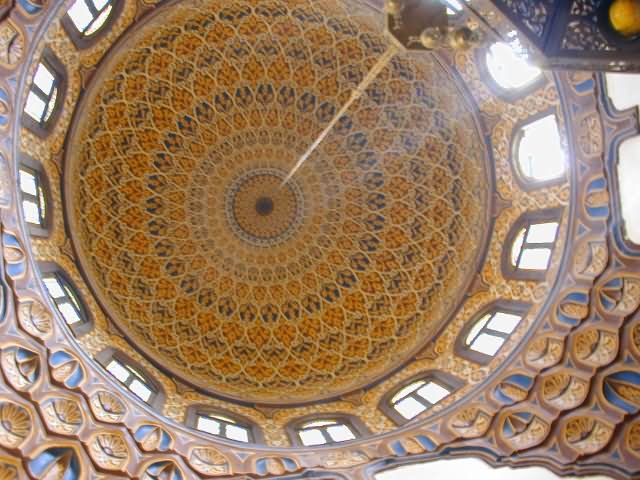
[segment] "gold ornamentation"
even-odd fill
[[[94,462],[100,467],[109,470],[122,470],[129,460],[129,450],[121,434],[117,432],[106,432],[95,435],[89,442],[90,447],[89,452]]]
[[[574,346],[575,353],[578,359],[593,366],[599,367],[611,363],[617,355],[618,351],[618,335],[615,333],[595,328],[591,328],[580,332],[576,336]]]
[[[504,439],[515,451],[533,447],[542,442],[549,432],[549,425],[545,420],[534,414],[526,412],[519,412],[508,415],[503,421],[502,428]]]
[[[613,428],[605,423],[595,418],[586,416],[573,418],[564,426],[564,437],[569,446],[581,454],[592,454],[601,450],[608,444],[613,433]]]
[[[40,360],[37,354],[29,350],[17,346],[13,346],[2,350],[0,357],[2,368],[10,384],[17,390],[24,391],[30,389],[38,379],[40,374]]]
[[[208,0],[195,7],[186,1],[138,31],[126,53],[114,57],[79,125],[65,171],[72,181],[67,204],[74,244],[100,298],[129,339],[178,377],[209,391],[260,403],[298,402],[335,396],[364,386],[419,348],[460,300],[484,242],[487,224],[489,169],[484,143],[477,129],[472,108],[456,86],[456,80],[431,57],[397,56],[342,119],[290,184],[279,189],[277,171],[288,172],[344,102],[343,96],[379,56],[377,46],[386,44],[373,14],[359,6],[330,2],[296,5],[280,0],[269,2],[283,14],[275,22],[265,22],[259,9],[237,0],[224,7],[243,12],[242,21],[220,12],[220,1]],[[327,44],[312,62],[306,52],[316,52],[319,37]],[[294,20],[308,15],[324,19],[320,24]],[[290,22],[299,30],[295,46],[290,43]],[[240,50],[228,46],[229,40],[243,46]],[[256,36],[245,24],[265,33]]]
[[[0,24],[0,65],[6,68],[10,68],[13,67],[21,61],[25,45],[23,33],[19,30],[11,19],[5,19]]]
[[[586,275],[591,277],[595,277],[601,274],[605,269],[608,259],[608,252],[606,243],[600,242],[589,241],[583,243],[578,246],[574,254],[574,268],[576,272],[581,275]]]
[[[30,334],[37,337],[48,335],[51,331],[52,327],[52,316],[44,306],[38,301],[33,300],[33,301],[20,302],[18,309],[18,316],[21,326]]]
[[[636,455],[640,456],[640,421],[633,421],[630,425],[627,431],[626,438],[626,442],[629,449]]]
[[[564,349],[564,343],[562,339],[552,336],[541,336],[533,340],[527,350],[525,357],[527,362],[531,365],[541,369],[550,367],[557,364],[561,359]]]
[[[181,469],[173,462],[169,460],[165,461],[161,461],[154,463],[147,468],[142,476],[142,480],[183,480],[185,477]]]
[[[76,433],[82,426],[84,418],[80,407],[76,401],[64,398],[53,399],[44,404],[43,409],[44,417],[48,427],[56,433],[68,435]]]
[[[18,480],[21,478],[17,469],[16,466],[0,461],[0,480]]]
[[[228,475],[232,473],[230,465],[226,457],[217,450],[210,447],[197,447],[192,450],[189,456],[189,463],[194,469],[200,473],[213,476],[222,475]]]
[[[33,427],[31,417],[28,411],[20,405],[7,401],[0,401],[0,446],[7,448],[18,448],[26,439]]]
[[[106,391],[98,391],[92,395],[90,405],[94,414],[99,420],[110,423],[117,423],[121,421],[127,412],[127,410],[123,402],[113,393]]]
[[[566,410],[577,407],[584,401],[588,393],[589,384],[584,380],[566,373],[559,373],[545,378],[542,385],[542,396],[547,402],[560,410]]]
[[[459,435],[464,438],[476,438],[484,435],[487,431],[491,423],[492,417],[480,408],[473,407],[464,409],[452,417],[450,424],[451,429],[455,431]]]
[[[323,457],[323,462],[329,469],[340,468],[346,468],[364,464],[368,462],[370,458],[363,450],[346,450],[344,451],[337,451],[331,452],[324,456]]]

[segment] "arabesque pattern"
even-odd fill
[[[228,196],[238,178],[266,168],[287,172],[327,123],[387,46],[372,10],[338,2],[211,2],[184,3],[140,29],[128,42],[130,48],[109,61],[85,103],[82,126],[74,136],[66,170],[71,231],[82,262],[101,300],[135,343],[183,380],[205,389],[249,401],[289,403],[331,396],[366,385],[415,351],[440,327],[464,292],[483,249],[488,222],[490,174],[485,152],[472,112],[453,79],[433,58],[396,57],[287,186],[280,189],[272,179],[238,191],[229,214]],[[261,196],[275,196],[272,216],[248,216]],[[265,224],[281,234],[259,233]]]
[[[0,478],[18,478],[235,478],[271,477],[365,479],[383,467],[456,455],[476,455],[494,464],[543,465],[561,474],[606,474],[618,479],[640,476],[640,332],[639,255],[617,233],[615,158],[608,155],[620,140],[639,133],[637,112],[615,112],[606,98],[602,77],[584,73],[552,75],[558,87],[548,86],[510,105],[491,96],[478,73],[473,51],[449,60],[469,85],[486,121],[496,163],[497,188],[503,203],[494,215],[495,225],[488,259],[461,311],[439,337],[398,374],[365,392],[342,396],[341,401],[298,407],[243,407],[243,412],[263,428],[268,446],[231,444],[197,433],[176,422],[190,401],[207,401],[236,410],[237,404],[213,400],[176,383],[146,363],[170,396],[163,412],[153,411],[127,393],[87,356],[111,344],[127,350],[127,344],[105,321],[86,287],[80,287],[95,316],[96,328],[76,342],[39,283],[35,259],[58,261],[81,283],[62,223],[58,167],[71,112],[91,69],[126,26],[154,11],[151,2],[126,1],[122,16],[100,42],[80,55],[71,48],[57,21],[46,24],[44,19],[55,19],[64,5],[23,0],[0,11],[9,13],[1,20],[20,32],[21,41],[10,64],[0,66],[0,132],[7,141],[0,145],[0,368]],[[552,107],[571,112],[564,130],[573,168],[570,194],[567,185],[524,193],[518,189],[509,166],[509,141],[515,123]],[[554,259],[555,286],[501,279],[498,255],[507,231],[522,212],[557,205],[569,206],[564,228],[568,229],[570,254]],[[49,138],[35,140],[25,129],[15,138],[21,80],[29,77],[43,44],[54,47],[69,69],[70,91],[57,127]],[[533,302],[534,317],[525,319],[512,340],[489,366],[481,368],[458,358],[450,345],[466,320],[495,297]],[[443,407],[396,430],[376,407],[378,398],[401,380],[436,367],[468,381]],[[289,449],[282,441],[282,425],[297,415],[331,411],[358,415],[371,427],[373,435],[335,448]],[[54,228],[50,239],[30,239],[20,214],[14,181],[19,147],[44,164],[52,184]],[[24,52],[34,52],[33,58],[24,58]]]

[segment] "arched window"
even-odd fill
[[[61,104],[64,85],[63,67],[50,50],[45,50],[34,74],[24,108],[23,123],[34,132],[42,136],[46,135],[55,121]]]
[[[634,135],[626,138],[621,138],[618,147],[617,155],[614,159],[612,169],[615,173],[617,188],[612,189],[617,193],[617,208],[613,208],[616,219],[613,225],[620,225],[619,232],[616,236],[617,240],[622,240],[632,251],[636,255],[640,246],[640,198],[640,161],[640,135]],[[640,74],[618,73],[609,73],[605,74],[606,82],[606,90],[614,110],[623,111],[634,108],[637,113],[640,106],[640,90],[638,86],[640,82]]]
[[[514,152],[517,172],[524,183],[538,183],[549,182],[563,177],[566,171],[566,156],[562,144],[557,121],[555,114],[550,114],[531,122],[521,127],[514,138]]]
[[[91,327],[90,319],[87,310],[75,288],[64,273],[54,265],[50,264],[41,264],[40,268],[42,275],[42,279],[48,293],[65,321],[75,335],[79,336],[87,332]]]
[[[487,70],[498,88],[506,92],[511,92],[515,90],[521,90],[535,85],[542,75],[541,69],[531,65],[523,58],[509,45],[503,42],[498,42],[491,45],[488,50],[485,58]]]
[[[626,140],[620,145],[617,166],[617,174],[619,189],[620,214],[622,219],[624,237],[635,245],[640,246],[640,190],[638,187],[640,184],[640,163],[638,160],[640,157],[640,135]]]
[[[515,225],[507,239],[508,248],[504,249],[503,268],[505,275],[526,280],[543,280],[550,263],[559,229],[561,211],[555,209],[522,215]]]
[[[293,444],[301,446],[315,446],[335,444],[352,440],[367,434],[367,430],[358,418],[348,415],[339,414],[337,415],[329,415],[321,417],[317,416],[305,417],[294,422],[287,427]]]
[[[383,411],[395,421],[400,424],[405,423],[421,414],[447,397],[462,385],[461,380],[442,372],[431,372],[427,375],[423,374],[410,380],[383,397],[380,406]]]
[[[456,342],[456,353],[477,363],[484,364],[488,363],[497,353],[517,327],[528,310],[530,305],[519,303],[502,301],[490,305],[484,309],[461,331]]]
[[[85,48],[92,44],[93,40],[97,40],[98,35],[116,15],[116,11],[122,2],[119,0],[76,0],[67,11],[67,13],[62,21],[68,33],[78,48]]]
[[[469,0],[445,0],[446,5],[447,9],[447,14],[452,17],[459,15],[462,12],[463,8],[463,4],[462,6],[463,1],[469,2],[467,1]]]
[[[153,381],[149,375],[144,372],[144,370],[131,359],[121,352],[114,349],[107,349],[96,355],[96,360],[116,379],[131,392],[140,399],[146,403],[156,408],[161,406],[163,399],[162,391],[158,383]]]
[[[44,173],[38,163],[24,157],[19,167],[19,186],[21,194],[21,200],[22,208],[25,220],[32,234],[40,236],[48,236],[48,207],[46,185]]]
[[[198,430],[209,434],[244,443],[257,443],[263,440],[259,428],[247,420],[238,416],[238,415],[211,409],[204,406],[195,406],[188,409],[186,421],[187,425]]]

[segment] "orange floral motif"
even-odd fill
[[[484,237],[489,185],[483,139],[478,133],[471,109],[451,76],[431,57],[397,56],[342,118],[284,190],[279,187],[285,174],[321,132],[376,60],[386,42],[374,17],[357,6],[346,9],[337,1],[312,6],[306,1],[272,0],[249,6],[232,2],[221,9],[206,1],[196,9],[181,3],[160,26],[153,18],[132,41],[127,53],[105,66],[104,81],[97,89],[69,164],[69,174],[83,179],[71,194],[79,255],[95,274],[97,288],[124,330],[133,332],[143,349],[166,360],[166,369],[200,387],[254,401],[287,397],[287,401],[301,401],[368,384],[415,349],[445,321],[439,298],[451,297],[452,304],[464,294],[460,282],[473,268]],[[272,176],[255,174],[262,168]]]

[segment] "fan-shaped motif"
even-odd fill
[[[129,450],[121,434],[116,432],[106,432],[95,435],[90,444],[90,454],[93,460],[101,467],[110,470],[118,470],[123,468],[129,460]]]
[[[76,432],[82,426],[83,420],[83,415],[80,407],[76,401],[64,398],[50,400],[44,404],[43,411],[47,424],[52,431],[63,434],[71,434]]]
[[[12,402],[6,401],[0,401],[0,445],[5,448],[17,448],[23,443],[33,428],[31,416],[27,410],[21,406]]]
[[[111,423],[116,423],[122,420],[127,411],[127,410],[123,402],[112,393],[107,391],[97,391],[91,398],[90,404],[94,414],[100,420]]]
[[[565,430],[564,435],[566,440],[570,447],[582,454],[592,454],[604,448],[610,440],[613,433],[613,428],[605,423],[593,417],[581,416],[582,417],[572,418],[564,427]]]
[[[40,373],[40,358],[36,353],[21,347],[14,346],[3,349],[0,355],[0,359],[4,373],[13,387],[19,390],[27,390],[32,387],[39,377]]]

